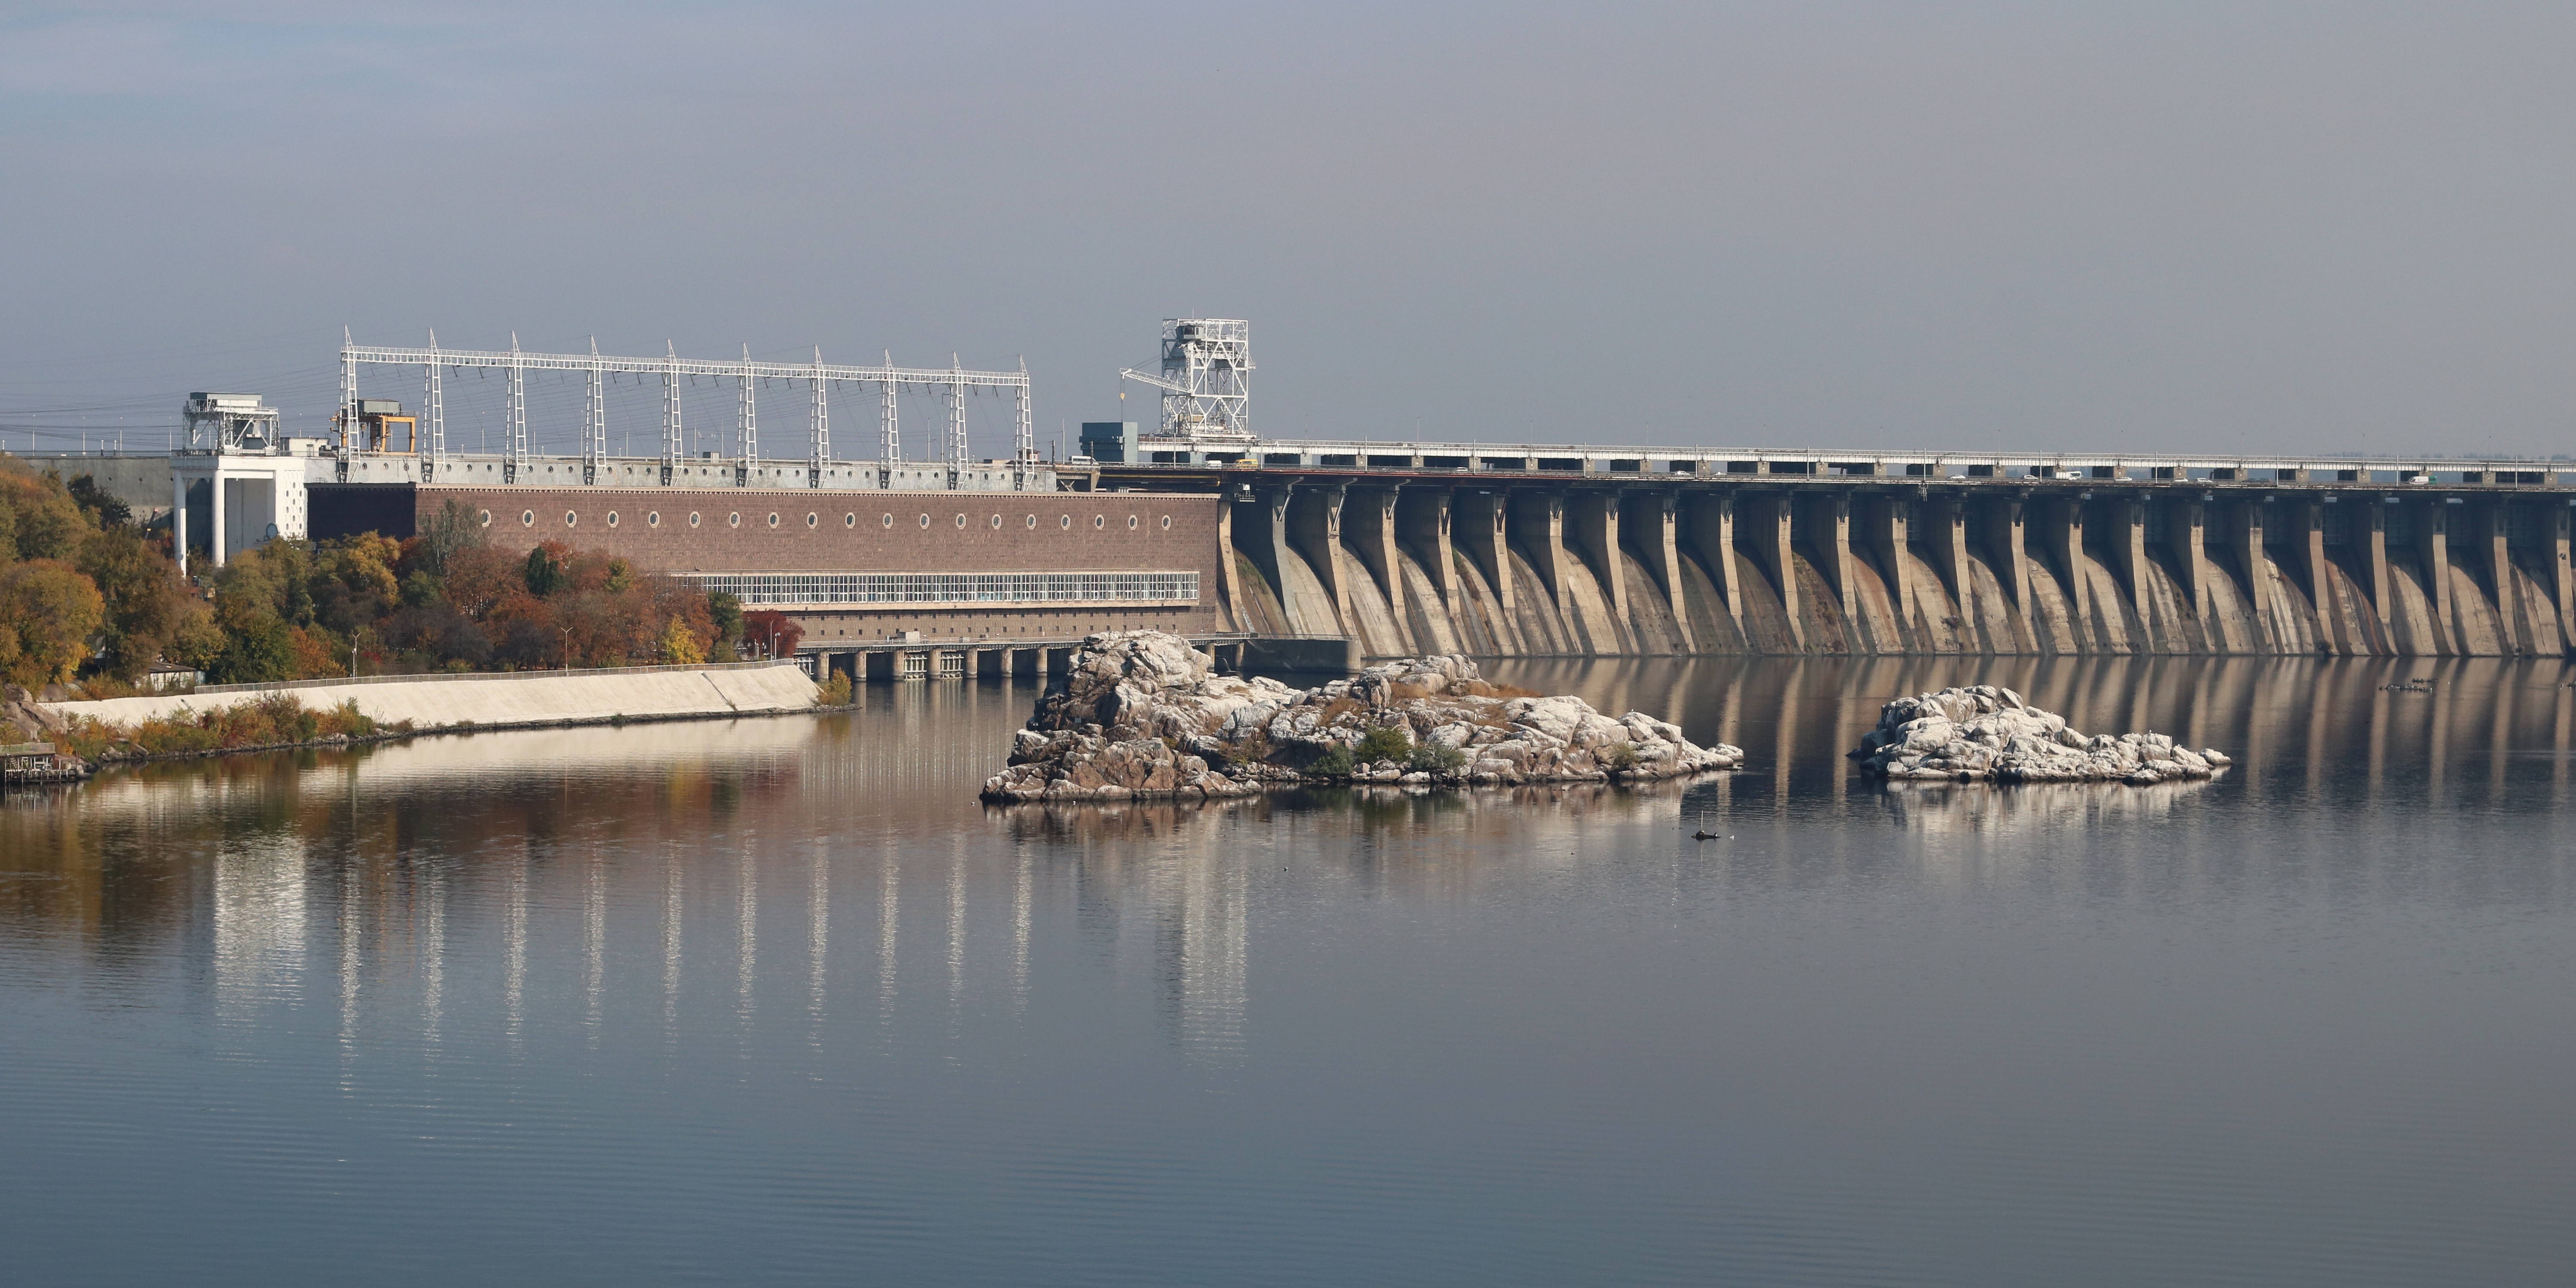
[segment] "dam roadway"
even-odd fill
[[[1273,441],[1238,452],[1141,451],[1141,461],[1058,467],[1071,488],[1220,496],[1220,610],[1229,626],[1252,635],[1348,636],[1366,656],[1455,651],[1494,655],[1838,654],[2090,654],[2563,655],[2576,635],[2568,559],[2576,464],[2545,461],[1928,454]]]

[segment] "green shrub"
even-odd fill
[[[1412,741],[1407,731],[1399,727],[1382,726],[1368,731],[1351,751],[1355,763],[1366,765],[1374,764],[1380,760],[1403,761],[1412,750]]]
[[[818,703],[822,705],[835,706],[849,705],[852,700],[852,685],[850,677],[844,673],[835,672],[819,686]]]
[[[1354,762],[1350,749],[1335,746],[1310,762],[1305,771],[1309,776],[1324,777],[1346,777],[1354,772]]]
[[[290,692],[275,692],[233,705],[121,726],[84,718],[70,741],[78,754],[92,758],[121,743],[147,755],[197,753],[276,744],[310,742],[333,735],[362,739],[380,732],[379,723],[362,712],[353,699],[318,712],[306,707]]]
[[[1437,743],[1426,742],[1416,745],[1404,763],[1408,769],[1432,774],[1453,775],[1461,771],[1467,763],[1467,756],[1462,750]]]
[[[1623,741],[1612,744],[1599,757],[1609,770],[1622,771],[1634,768],[1640,759],[1633,742]]]

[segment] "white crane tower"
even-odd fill
[[[1236,319],[1165,319],[1162,330],[1161,377],[1130,369],[1122,370],[1121,376],[1162,390],[1160,437],[1197,443],[1251,445],[1255,439],[1248,422],[1248,373],[1254,367],[1249,355],[1248,321]]]

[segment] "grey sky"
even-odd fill
[[[187,388],[259,388],[307,421],[326,412],[341,324],[364,340],[528,347],[758,354],[1003,366],[1027,355],[1042,425],[1117,415],[1115,368],[1150,358],[1158,319],[1179,312],[1251,318],[1264,433],[1565,441],[2097,449],[2151,439],[2185,450],[2576,452],[2567,346],[2576,332],[2576,9],[2563,5],[2023,4],[1044,6],[319,4],[255,3],[9,6],[0,26],[0,423],[162,426]],[[865,407],[849,408],[842,454],[867,453]]]

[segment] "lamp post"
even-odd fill
[[[562,663],[560,669],[569,670],[569,649],[568,640],[570,628],[558,628],[563,640],[561,653]]]

